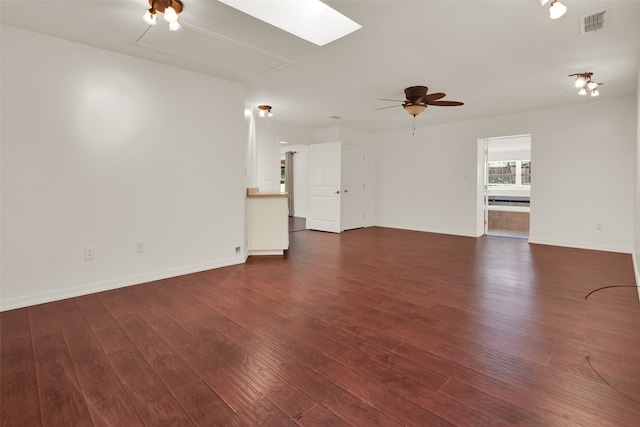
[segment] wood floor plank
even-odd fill
[[[302,322],[311,323],[315,326],[320,323],[334,327],[331,331],[335,334],[339,334],[341,341],[348,345],[356,345],[362,341],[372,341],[385,348],[393,348],[402,341],[344,317],[334,315],[323,309],[323,306],[309,304],[304,301],[304,292],[300,292],[300,295],[287,289],[279,289],[275,286],[271,286],[266,289],[259,288],[251,289],[252,292],[259,295],[263,298],[277,300],[279,305],[287,307],[287,311],[295,313],[295,320]],[[242,282],[232,284],[235,286],[251,286]],[[289,314],[290,319],[294,317],[294,314]],[[339,327],[336,332],[335,326]]]
[[[167,386],[169,390],[176,390],[197,381],[198,377],[191,367],[187,365],[181,357],[164,340],[161,334],[157,333],[135,310],[133,306],[119,297],[115,297],[111,294],[104,294],[101,298],[102,302],[123,329],[131,341]]]
[[[294,427],[298,425],[266,398],[262,398],[239,411],[238,414],[246,426],[282,427]]]
[[[456,378],[480,390],[491,394],[505,401],[513,402],[524,408],[529,408],[562,421],[563,424],[581,425],[597,415],[600,425],[628,425],[628,420],[637,417],[635,407],[628,407],[628,402],[621,401],[613,389],[566,374],[513,358],[507,358],[504,363],[496,363],[492,356],[487,359],[483,353],[472,353],[442,345],[433,350],[444,358],[454,357],[461,364],[468,368],[456,373]],[[525,398],[530,389],[537,389],[539,394],[535,400]],[[566,399],[566,384],[571,384],[572,396],[570,400]],[[627,412],[619,411],[626,405]],[[600,402],[602,406],[595,403]]]
[[[131,398],[122,384],[108,358],[85,318],[75,300],[71,299],[62,301],[55,306],[63,334],[67,343],[73,364],[95,426],[110,426],[117,425],[140,426],[144,425],[131,402]]]
[[[284,377],[295,383],[315,400],[329,409],[335,414],[352,425],[365,427],[378,426],[400,426],[401,424],[349,392],[325,377],[315,372],[310,368],[295,360],[291,360],[280,366],[278,373]]]
[[[338,329],[326,322],[321,321],[304,311],[294,309],[284,304],[277,299],[271,298],[259,293],[240,282],[234,282],[222,287],[229,291],[233,291],[240,295],[243,300],[247,300],[282,317],[313,330],[314,336],[318,334],[339,343],[347,347],[357,345],[363,341],[352,333]],[[337,353],[344,352],[344,348]],[[213,289],[212,292],[218,294]]]
[[[297,417],[295,419],[298,424],[304,427],[349,427],[349,424],[334,414],[322,405],[316,403],[316,405],[304,413]]]
[[[78,303],[97,338],[101,343],[122,383],[126,388],[138,413],[147,425],[161,425],[192,426],[193,422],[185,411],[168,389],[160,377],[138,351],[127,335],[100,300],[99,296],[92,295],[78,298]]]
[[[189,321],[186,329],[172,317],[162,309],[162,305],[154,303],[155,299],[158,295],[152,295],[142,289],[136,289],[128,296],[136,302],[136,309],[156,330],[164,336],[166,340],[234,412],[260,399],[263,395],[247,380],[239,375],[221,360],[217,349],[210,349],[188,331]],[[172,313],[178,319],[185,320],[180,305],[176,305]],[[168,287],[173,288],[171,284],[167,283]],[[188,315],[185,319],[192,319]]]
[[[205,303],[209,302],[216,303],[223,301],[240,309],[250,311],[263,322],[275,328],[297,337],[301,341],[330,357],[337,357],[347,351],[346,347],[337,342],[333,339],[322,335],[318,330],[306,325],[301,325],[292,321],[291,320],[265,308],[261,305],[253,302],[242,295],[235,294],[219,287],[212,292],[210,283],[189,284],[189,292],[196,296]],[[193,293],[197,291],[197,295]]]
[[[2,425],[31,426],[45,425],[130,426],[186,425],[219,426],[438,426],[485,427],[490,426],[637,427],[640,417],[640,304],[636,288],[609,288],[584,296],[603,286],[636,283],[631,255],[530,244],[524,240],[490,237],[472,238],[372,227],[338,234],[303,231],[290,234],[290,248],[283,257],[250,257],[245,263],[2,313],[0,317],[0,392]]]
[[[437,364],[437,356],[422,360],[419,356],[414,359],[406,358],[395,352],[391,352],[369,345],[365,345],[356,351],[352,351],[343,357],[352,366],[380,383],[393,392],[419,405],[430,413],[457,425],[482,426],[491,426],[501,424],[499,420],[463,404],[454,399],[438,392],[450,379],[444,374],[434,373],[431,368],[439,369],[446,374],[452,375],[466,368],[444,360]],[[416,348],[417,354],[430,354]]]
[[[372,402],[383,393],[382,387],[332,359],[329,355],[319,353],[316,347],[312,347],[304,343],[297,331],[288,330],[285,332],[274,328],[263,322],[264,312],[257,310],[255,306],[249,304],[248,309],[252,316],[246,316],[246,311],[239,308],[224,298],[215,298],[210,293],[193,290],[202,301],[239,323],[252,330],[281,349],[286,349],[294,357],[321,373],[328,376],[337,383],[342,385],[366,401]],[[310,334],[309,330],[302,333]]]
[[[198,381],[195,383],[189,384],[174,392],[177,399],[190,415],[194,421],[196,425],[204,427],[217,426],[226,426],[231,427],[242,426],[243,424],[234,411],[203,381]]]
[[[454,427],[455,425],[404,398],[399,395],[392,392],[387,392],[375,402],[375,406],[394,418],[403,422],[407,425],[418,426],[447,427]]]
[[[60,329],[53,304],[44,304],[29,308],[29,317],[35,333],[33,342],[34,358],[43,426],[60,426],[64,425],[85,426],[93,426],[92,419],[83,393],[78,382],[74,366],[63,335]]]
[[[0,424],[7,427],[36,426],[40,425],[41,419],[38,392],[38,385],[36,379],[36,369],[34,363],[34,355],[28,311],[23,309],[7,311],[0,313],[0,377],[1,381],[0,410]]]
[[[521,406],[509,403],[482,391],[454,378],[448,382],[442,390],[442,392],[458,400],[468,402],[477,409],[485,412],[501,420],[509,425],[516,426],[534,426],[547,427],[555,425],[553,421],[546,419],[543,415],[530,412]]]
[[[261,355],[266,347],[261,341],[257,347],[252,345],[258,341],[248,339],[246,330],[238,334],[238,324],[229,324],[228,319],[220,319],[216,312],[207,309],[191,299],[189,311],[192,315],[195,306],[200,323],[190,323],[187,317],[181,316],[174,311],[174,315],[184,323],[187,330],[192,332],[203,344],[216,354],[217,359],[226,364],[225,368],[234,372],[236,378],[242,379],[255,393],[241,395],[245,404],[239,404],[237,388],[234,398],[230,403],[238,411],[245,406],[251,405],[263,396],[267,398],[290,417],[305,411],[315,403],[292,385],[273,375],[272,370],[274,359],[270,356],[276,353],[268,349],[266,357],[255,357],[241,346],[248,346],[249,350],[258,351]],[[222,329],[235,338],[240,340],[236,343],[232,342],[230,338],[208,328],[200,322],[209,320],[216,325],[223,325]],[[165,292],[169,295],[176,292],[175,288],[166,287]],[[217,352],[219,342],[223,342],[224,351]],[[209,337],[216,336],[212,342]],[[216,382],[214,388],[220,383]],[[276,364],[281,362],[276,360]]]

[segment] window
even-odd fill
[[[531,183],[531,161],[529,160],[527,161],[522,161],[521,164],[521,184],[524,185],[530,185]]]
[[[511,161],[509,162],[489,162],[489,185],[514,185],[516,182],[516,161]]]
[[[517,161],[507,161],[489,162],[488,183],[491,186],[530,186],[531,182],[531,160],[519,160]]]

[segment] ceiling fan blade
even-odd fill
[[[438,100],[445,97],[447,95],[444,93],[430,93],[432,94],[428,94],[422,97],[423,102],[428,103]]]
[[[375,110],[379,110],[391,108],[402,106],[403,105],[392,105],[394,106],[390,106],[373,109]]]
[[[438,106],[460,106],[465,104],[463,102],[453,101],[432,101],[434,102],[430,102],[429,105]]]
[[[384,101],[400,102],[400,103],[404,102],[403,100],[399,100],[385,99],[378,99]]]

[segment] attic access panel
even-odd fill
[[[182,27],[180,31],[168,31],[164,28],[149,27],[139,36],[135,43],[142,46],[215,67],[250,77],[258,77],[283,67],[293,62],[287,59],[247,44],[181,21]]]

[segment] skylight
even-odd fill
[[[322,46],[347,35],[361,28],[361,26],[319,0],[275,0],[271,1],[259,0],[219,0],[225,4],[319,46]]]

